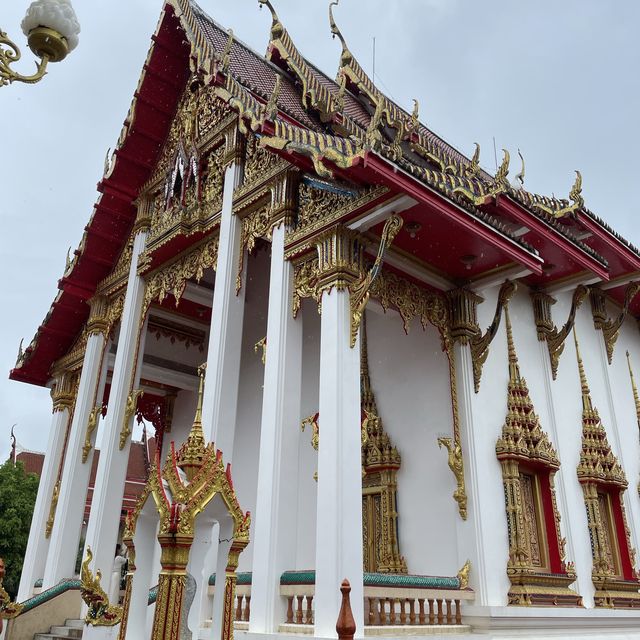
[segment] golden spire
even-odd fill
[[[496,444],[496,452],[499,459],[506,459],[527,457],[532,460],[540,461],[552,468],[559,468],[559,462],[556,452],[542,428],[535,410],[526,381],[521,375],[514,340],[508,305],[504,306],[508,352],[509,378],[507,400],[507,414],[501,435]]]
[[[368,348],[366,322],[366,314],[364,312],[361,327],[361,340],[360,344],[361,352],[361,401],[362,409],[368,414],[378,415],[375,398],[371,386],[368,361]]]
[[[627,486],[625,474],[611,448],[608,442],[608,438],[597,409],[593,406],[589,388],[580,352],[576,331],[574,326],[574,339],[581,386],[583,410],[582,415],[582,444],[577,473],[580,481],[607,481],[623,487]]]
[[[517,356],[513,339],[512,328],[508,305],[506,305],[504,310],[505,312],[505,316],[508,350],[509,373],[510,377],[510,385],[518,384],[522,381]]]
[[[204,381],[206,369],[206,363],[198,367],[198,374],[200,379],[196,412],[191,430],[187,439],[180,449],[177,458],[177,464],[186,474],[189,481],[191,481],[201,466],[204,458],[205,450],[205,440],[202,425],[202,409],[204,385]]]
[[[640,399],[635,381],[631,363],[629,351],[627,349],[626,354],[629,371],[633,394],[636,412],[637,422],[640,431]]]
[[[593,412],[593,407],[588,384],[581,356],[576,332],[574,327],[573,332],[580,379],[581,385],[582,396],[583,412]]]

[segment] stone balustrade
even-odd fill
[[[464,631],[468,629],[463,620],[462,602],[474,600],[475,594],[470,588],[461,589],[458,577],[444,577],[364,573],[365,635],[415,634],[419,631],[417,627],[436,628],[452,627],[457,631]],[[314,617],[315,571],[289,571],[282,574],[280,584],[280,596],[286,600],[285,619],[278,630],[283,633],[312,634]],[[236,591],[235,614],[235,628],[239,630],[248,629],[251,597],[251,573],[239,573]],[[209,581],[211,593],[215,582],[215,575]]]

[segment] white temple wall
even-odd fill
[[[398,473],[397,499],[400,552],[404,555],[410,574],[455,575],[459,571],[456,540],[457,505],[451,496],[456,487],[454,477],[447,464],[447,451],[438,449],[438,436],[452,436],[452,414],[448,366],[438,331],[430,325],[424,332],[417,318],[406,335],[400,315],[392,310],[385,314],[375,305],[370,305],[367,314],[367,331],[370,375],[372,387],[384,428],[402,456],[402,465]]]
[[[258,251],[255,256],[249,256],[246,266],[247,272],[245,305],[236,428],[233,452],[232,475],[234,486],[241,508],[255,516],[259,454],[260,428],[264,374],[264,366],[261,359],[262,352],[255,353],[254,345],[266,335],[269,282],[269,266],[270,256],[267,251]],[[250,543],[240,556],[238,571],[250,571],[252,566],[253,545]],[[253,540],[255,522],[252,517],[250,535]],[[225,464],[228,457],[223,450]]]
[[[318,466],[318,452],[311,447],[312,432],[308,426],[299,441],[298,467],[298,496],[297,505],[293,506],[298,511],[297,530],[296,563],[291,569],[311,569],[315,567],[316,514],[317,504],[317,483],[314,476]],[[319,395],[320,333],[320,318],[315,301],[304,300],[300,312],[303,325],[303,339],[301,413],[300,420],[312,415],[318,411]],[[293,428],[300,428],[299,424]]]

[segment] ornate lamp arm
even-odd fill
[[[49,61],[49,56],[45,53],[37,65],[36,73],[30,76],[25,76],[18,73],[9,66],[21,59],[21,52],[17,45],[10,40],[6,33],[0,29],[0,87],[16,81],[33,84],[42,79],[46,73],[46,68]]]
[[[22,29],[28,39],[28,46],[40,60],[36,64],[36,72],[32,75],[22,75],[10,67],[21,59],[20,48],[8,37],[7,33],[0,29],[0,88],[16,81],[33,84],[41,80],[45,75],[49,62],[60,62],[77,46],[80,27],[77,18],[69,0],[35,0],[30,6],[22,23]]]

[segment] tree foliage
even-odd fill
[[[38,476],[32,473],[26,473],[22,462],[18,461],[14,467],[13,461],[9,460],[0,467],[0,555],[4,560],[6,567],[6,575],[3,584],[8,593],[14,598],[17,592],[38,488],[39,480]]]

